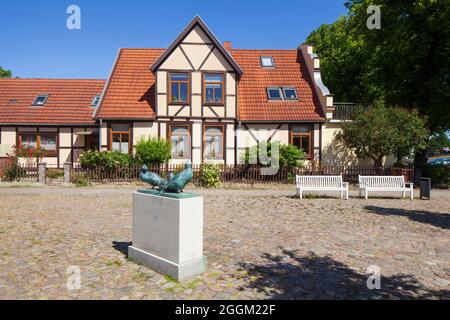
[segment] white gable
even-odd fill
[[[209,70],[226,71],[230,71],[234,70],[232,68],[216,47],[213,52],[208,58],[205,62],[202,67],[202,70]]]
[[[201,29],[199,26],[196,26],[185,38],[183,41],[184,42],[197,43],[210,43],[211,41],[208,37]]]
[[[201,44],[197,45],[193,45],[181,44],[181,46],[186,54],[188,58],[191,62],[195,69],[199,69],[202,64],[210,53],[213,47],[213,45],[203,45]]]
[[[179,47],[177,47],[164,62],[161,66],[161,69],[173,69],[188,70],[192,70],[192,68],[189,63],[185,56]]]

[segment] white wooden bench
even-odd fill
[[[359,194],[361,197],[363,192],[367,200],[369,191],[397,192],[396,191],[402,192],[402,198],[406,197],[405,196],[406,192],[410,192],[410,199],[413,200],[413,183],[405,183],[404,176],[359,176]]]
[[[296,181],[297,195],[301,200],[304,191],[336,191],[340,192],[340,197],[342,198],[345,191],[345,199],[348,199],[348,182],[343,182],[342,175],[338,176],[314,176],[296,175]]]

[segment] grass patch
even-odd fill
[[[122,262],[118,260],[108,260],[106,263],[107,266],[115,266],[119,267],[122,266]]]
[[[176,279],[169,275],[164,275],[165,280],[169,282],[172,282],[177,283]]]
[[[1,187],[8,188],[18,188],[35,187],[42,187],[42,184],[35,182],[0,182],[0,189]]]
[[[194,290],[198,285],[199,287],[199,285],[204,283],[203,280],[199,279],[196,279],[194,280],[188,284],[184,286],[185,288],[192,289]]]
[[[133,280],[140,281],[146,281],[154,276],[147,274],[143,272],[135,272],[132,277]]]
[[[211,277],[216,278],[220,276],[220,273],[218,272],[213,272],[209,274],[208,273],[208,277]]]
[[[88,187],[92,186],[92,184],[89,178],[84,174],[80,174],[75,180],[74,182],[75,182],[76,187]]]

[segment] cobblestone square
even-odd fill
[[[73,188],[56,187],[0,187],[0,299],[415,299],[450,299],[450,191],[433,190],[432,201],[386,198],[358,199],[356,190],[352,190],[348,201],[330,197],[311,197],[301,200],[292,197],[295,191],[293,187],[281,187],[254,189],[240,189],[194,190],[204,196],[204,247],[208,262],[207,273],[180,284],[137,264],[127,258],[127,249],[132,237],[131,196],[136,187],[123,186],[119,187]],[[369,266],[379,266],[381,274],[381,290],[369,290],[366,284]],[[79,266],[81,273],[81,289],[68,290],[69,266]]]

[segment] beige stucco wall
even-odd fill
[[[134,144],[135,146],[139,139],[143,138],[156,137],[157,137],[158,133],[158,131],[157,124],[153,122],[134,122],[133,125],[133,146]]]
[[[108,127],[107,122],[102,122],[100,129],[99,136],[100,134],[100,146],[99,146],[101,150],[107,150],[108,136]]]
[[[195,121],[192,125],[192,161],[194,164],[198,164],[202,162],[202,131],[203,130],[201,121]]]
[[[60,147],[70,147],[71,145],[71,128],[61,128],[60,130],[59,139],[59,143]]]
[[[59,150],[60,162],[60,167],[62,167],[63,166],[65,162],[71,162],[71,150],[69,149],[61,149]]]
[[[14,127],[2,127],[1,130],[1,144],[4,145],[11,146],[16,144],[16,128]]]

